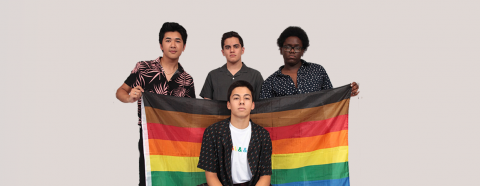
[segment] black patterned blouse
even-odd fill
[[[232,145],[231,132],[229,126],[230,118],[227,118],[208,127],[204,132],[198,166],[197,167],[206,171],[217,173],[220,182],[225,186],[232,185],[231,164],[231,158],[233,143]],[[247,153],[247,157],[252,176],[249,185],[254,185],[257,183],[261,176],[272,174],[271,162],[272,144],[269,133],[267,130],[260,126],[251,122],[252,126],[252,133]]]
[[[282,66],[275,72],[271,75],[263,82],[260,95],[260,99],[266,99],[274,97],[278,97],[291,95],[302,94],[311,92],[315,92],[320,90],[324,90],[333,88],[329,78],[324,68],[320,64],[311,63],[301,60],[302,64],[297,73],[297,88],[295,85],[291,77],[287,75],[282,74],[281,70],[282,70],[284,66]]]
[[[130,76],[126,79],[124,83],[133,88],[137,86],[141,86],[144,90],[150,92],[163,95],[168,95],[178,97],[184,97],[195,98],[195,94],[194,83],[193,78],[184,70],[182,66],[178,62],[178,69],[168,82],[160,63],[161,56],[156,59],[149,61],[141,61],[137,63],[135,67],[131,72]],[[139,120],[138,124],[141,125],[141,98],[138,101],[138,112]]]

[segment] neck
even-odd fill
[[[285,63],[284,68],[283,67],[282,71],[294,72],[297,72],[300,67],[301,67],[302,63],[301,61],[295,64]]]
[[[227,68],[230,72],[233,76],[234,75],[242,68],[243,64],[242,65],[241,58],[239,61],[235,62],[231,62],[227,61]]]
[[[160,60],[160,62],[163,68],[166,68],[171,69],[176,67],[178,63],[179,58],[175,59],[171,59],[166,57],[162,57]]]
[[[241,118],[237,117],[236,117],[232,115],[231,119],[230,121],[232,125],[236,128],[240,129],[244,129],[248,127],[250,119],[250,115],[249,115],[246,117]]]

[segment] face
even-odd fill
[[[298,37],[294,36],[291,36],[287,38],[284,43],[283,46],[290,46],[292,49],[289,51],[284,51],[284,49],[282,46],[280,49],[281,53],[283,56],[285,65],[289,65],[292,66],[297,64],[300,63],[300,59],[303,55],[304,51],[305,50],[301,49],[300,52],[295,52],[295,49],[292,48],[297,47],[303,48],[302,42]]]
[[[244,47],[242,47],[240,43],[238,38],[234,37],[229,37],[231,38],[227,38],[224,42],[224,45],[222,51],[223,56],[225,56],[227,60],[227,62],[235,63],[240,61],[241,63],[241,56],[244,52]]]
[[[247,87],[238,87],[234,89],[233,89],[232,93],[227,104],[227,108],[231,111],[232,117],[236,117],[243,118],[248,117],[250,114],[251,110],[253,110],[255,106],[251,92]]]
[[[183,41],[180,33],[176,31],[172,32],[166,32],[163,39],[161,44],[160,45],[161,49],[164,53],[163,57],[165,57],[171,59],[178,59],[184,50],[186,46],[186,45],[183,44]]]

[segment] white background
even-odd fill
[[[287,26],[300,26],[307,32],[311,45],[302,59],[324,65],[335,88],[355,81],[360,83],[360,97],[351,99],[349,139],[350,183],[355,186],[388,185],[474,185],[478,180],[479,155],[479,121],[474,119],[479,113],[478,63],[480,63],[480,1],[413,0],[391,1],[228,1],[114,1],[12,0],[2,0],[0,4],[1,25],[0,36],[1,121],[0,138],[0,185],[138,185],[138,133],[136,104],[125,104],[115,99],[115,93],[138,61],[155,59],[162,54],[159,48],[158,33],[162,23],[169,21],[178,22],[186,28],[188,33],[187,47],[180,59],[181,65],[194,77],[197,97],[209,71],[225,64],[220,43],[222,34],[228,31],[236,31],[243,37],[246,49],[242,58],[247,66],[259,70],[265,79],[284,63],[275,41]]]

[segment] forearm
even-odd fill
[[[222,184],[219,180],[217,174],[212,172],[206,171],[205,172],[207,183],[210,186],[222,186]]]
[[[271,175],[264,175],[263,177],[262,175],[256,185],[257,186],[269,186],[271,182]]]
[[[130,103],[128,102],[130,95],[129,97],[129,93],[125,90],[121,88],[118,88],[116,94],[116,98],[120,101],[124,103]]]

